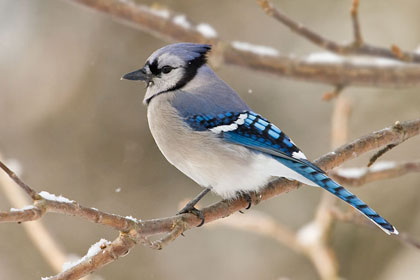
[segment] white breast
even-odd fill
[[[274,176],[291,178],[307,183],[312,183],[300,175],[281,164],[272,157],[259,153],[253,152],[243,146],[226,143],[214,133],[210,131],[193,131],[178,117],[176,110],[169,104],[174,93],[166,93],[155,97],[148,106],[148,121],[151,132],[159,148],[168,161],[189,177],[203,187],[212,187],[213,191],[225,198],[234,198],[239,192],[256,191],[267,184]]]

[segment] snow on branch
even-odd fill
[[[351,11],[354,33],[354,41],[349,44],[339,44],[320,35],[288,17],[269,2],[262,0],[258,1],[265,11],[301,36],[333,53],[313,53],[307,57],[297,58],[280,54],[275,48],[236,41],[229,42],[220,40],[217,31],[207,23],[194,24],[184,14],[176,14],[168,10],[153,6],[149,7],[125,0],[67,0],[82,4],[103,12],[143,30],[170,41],[187,41],[213,44],[214,48],[212,55],[218,61],[251,69],[307,81],[327,83],[336,86],[335,96],[345,87],[352,85],[383,87],[404,87],[420,85],[420,54],[401,51],[396,45],[389,49],[367,45],[362,38],[358,16],[358,0],[354,0]],[[81,205],[73,200],[45,192],[37,192],[25,183],[0,160],[0,167],[32,200],[34,204],[18,209],[13,208],[8,211],[0,211],[0,222],[23,222],[37,220],[47,213],[56,213],[80,217],[89,221],[111,227],[120,233],[112,242],[102,240],[92,246],[84,257],[64,267],[64,271],[54,276],[45,278],[54,280],[65,279],[78,279],[125,255],[137,244],[156,249],[161,249],[178,238],[185,231],[198,225],[201,221],[195,215],[187,214],[150,220],[141,220],[128,216],[124,217]],[[342,213],[334,207],[334,202],[326,194],[319,206],[314,220],[296,233],[274,222],[270,217],[247,215],[242,223],[227,223],[231,226],[246,229],[254,225],[254,231],[274,238],[298,252],[306,254],[316,266],[322,277],[326,279],[337,274],[334,257],[330,255],[330,247],[326,242],[333,220],[349,221],[362,224],[353,213]],[[371,164],[383,154],[407,139],[420,134],[420,119],[399,123],[392,126],[357,139],[314,161],[319,166],[325,170],[329,170],[368,151],[380,149],[371,159]],[[401,176],[410,172],[420,172],[420,162],[392,163],[383,163],[379,162],[371,167],[360,169],[352,173],[345,169],[330,172],[331,176],[344,183],[357,186],[373,181]],[[242,199],[231,201],[222,201],[201,209],[207,223],[224,218],[247,206],[249,202]],[[279,179],[267,185],[260,193],[250,195],[255,204],[297,188],[301,184],[284,179]],[[420,244],[404,233],[396,238],[418,248]],[[153,241],[148,239],[162,233],[162,238]],[[318,235],[316,239],[311,238],[314,232]]]
[[[14,182],[26,192],[33,200],[33,206],[25,209],[0,212],[0,222],[23,222],[41,218],[46,213],[57,213],[79,217],[94,223],[99,223],[114,228],[120,232],[118,237],[104,248],[65,271],[48,279],[78,279],[96,270],[126,254],[138,243],[156,249],[161,249],[174,240],[185,231],[200,224],[201,220],[194,215],[188,214],[150,220],[140,220],[108,213],[92,208],[82,206],[75,201],[54,196],[40,195],[24,182],[12,171],[0,161],[0,166]],[[369,151],[382,147],[391,143],[400,143],[402,139],[407,139],[420,134],[420,119],[398,123],[398,129],[392,126],[362,137],[331,152],[314,161],[319,166],[325,170],[331,169],[349,160]],[[222,201],[209,206],[202,209],[206,223],[226,217],[246,207],[249,203],[243,198],[232,201]],[[250,195],[255,205],[259,202],[290,191],[299,187],[299,183],[283,179],[279,179],[266,186],[260,193]],[[158,234],[165,234],[162,238],[155,241],[149,241],[148,238]]]
[[[400,163],[389,161],[382,161],[376,163],[370,167],[348,168],[341,168],[336,170],[329,173],[329,175],[339,182],[345,185],[350,186],[361,186],[368,183],[375,181],[388,179],[398,177],[404,175],[408,173],[416,172],[420,172],[420,161],[417,161]]]
[[[347,55],[366,55],[386,58],[409,62],[420,63],[420,55],[415,52],[404,52],[395,46],[391,48],[384,48],[371,45],[364,43],[361,36],[360,25],[358,19],[358,10],[359,0],[353,0],[353,4],[351,9],[351,13],[354,31],[354,41],[348,44],[341,44],[326,38],[322,35],[312,30],[300,23],[289,17],[276,7],[268,0],[257,0],[258,3],[267,14],[291,29],[294,32],[316,45],[338,54]]]
[[[402,61],[400,64],[382,63],[382,60],[366,60],[361,63],[359,58],[349,58],[344,61],[336,59],[319,59],[315,61],[281,54],[275,49],[271,47],[253,45],[249,43],[224,41],[219,38],[216,30],[207,23],[195,24],[182,14],[177,14],[165,9],[136,4],[130,1],[122,0],[67,0],[79,3],[110,15],[112,17],[167,41],[183,41],[213,44],[213,50],[211,55],[214,61],[221,62],[271,74],[312,82],[317,82],[335,85],[378,87],[407,87],[420,86],[420,58],[420,54],[413,52],[404,52],[395,46],[391,49],[380,48],[365,44],[361,42],[348,45],[341,45],[327,39],[303,26],[279,11],[268,1],[258,1],[268,14],[281,21],[298,34],[331,51],[341,55],[366,55]],[[357,5],[354,6],[357,12]]]
[[[279,52],[275,49],[270,47],[260,45],[256,45],[245,42],[235,41],[232,42],[232,47],[238,50],[252,53],[263,56],[279,56]]]

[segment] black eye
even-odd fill
[[[164,66],[161,68],[161,72],[165,74],[167,74],[172,71],[173,68],[170,66]]]

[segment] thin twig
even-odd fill
[[[404,137],[404,131],[403,127],[400,126],[400,122],[398,121],[394,124],[393,129],[403,132],[402,133],[402,138],[398,141],[394,143],[389,144],[377,152],[371,157],[367,166],[369,167],[374,163],[375,163],[377,159],[398,145],[406,140]]]
[[[285,14],[273,5],[270,1],[266,0],[257,0],[258,5],[259,4],[266,14],[274,18],[289,28],[291,31],[296,33],[309,40],[314,44],[331,51],[337,53],[342,54],[346,54],[348,46],[343,46],[335,42],[324,37],[320,34],[313,31],[302,24],[297,22]]]
[[[388,144],[388,145],[381,149],[373,155],[370,159],[368,164],[366,165],[369,167],[377,161],[377,159],[398,145],[399,144],[393,143],[392,144]]]
[[[386,87],[407,87],[420,86],[420,66],[415,64],[399,63],[380,63],[374,59],[363,61],[354,61],[350,58],[331,61],[315,60],[293,57],[279,54],[275,49],[276,55],[264,55],[253,51],[252,44],[250,49],[242,49],[235,47],[234,42],[224,41],[217,37],[207,37],[197,31],[197,25],[188,20],[184,15],[176,14],[167,10],[158,10],[142,5],[136,4],[130,1],[118,0],[66,0],[70,2],[76,2],[105,13],[131,26],[150,33],[155,36],[170,41],[183,41],[212,44],[213,48],[210,61],[217,61],[217,64],[223,63],[239,66],[266,73],[312,82],[326,83],[331,85],[344,84],[349,86]],[[174,20],[182,16],[187,24],[182,25],[176,24]],[[378,56],[389,57],[378,52]],[[416,58],[420,55],[411,54]]]
[[[12,171],[2,162],[0,160],[0,167],[12,180],[28,194],[32,199],[33,200],[37,200],[41,198],[38,193],[37,193],[32,189],[25,183]]]
[[[403,122],[372,133],[347,144],[324,156],[314,161],[319,166],[325,170],[328,170],[340,165],[345,161],[355,158],[368,151],[380,148],[391,143],[397,143],[401,141],[404,141],[420,133],[420,118],[415,120]]]
[[[340,93],[344,90],[345,86],[346,85],[341,84],[336,86],[335,86],[333,90],[326,92],[322,95],[322,100],[327,101],[329,101],[339,96]]]
[[[391,47],[391,52],[397,57],[402,60],[406,59],[405,58],[405,55],[403,51],[402,52],[401,48],[394,44],[392,44]]]
[[[354,43],[346,44],[341,44],[326,38],[320,34],[297,22],[289,17],[276,7],[268,0],[257,0],[258,3],[269,16],[271,16],[289,28],[294,32],[316,45],[338,54],[345,55],[366,55],[386,58],[400,60],[410,62],[420,63],[420,55],[413,52],[406,52],[400,51],[401,55],[396,55],[391,49],[373,46],[363,43],[359,45]],[[360,37],[359,39],[356,37],[356,41],[361,40],[360,30],[360,26],[355,29],[356,36]],[[357,13],[355,13],[356,20],[352,21],[358,25]]]
[[[23,221],[31,221],[38,220],[44,213],[41,209],[34,207],[33,208],[16,211],[0,211],[0,221],[3,222],[16,222],[20,223]]]
[[[348,141],[348,134],[349,120],[351,113],[351,102],[347,97],[341,96],[336,99],[333,110],[331,120],[331,149],[335,149],[344,144]]]
[[[63,263],[67,260],[68,254],[63,249],[54,237],[45,226],[42,220],[39,220],[45,211],[43,208],[32,205],[28,193],[21,188],[16,187],[16,184],[7,175],[9,174],[1,172],[0,177],[0,188],[4,194],[4,197],[9,201],[11,206],[14,208],[7,212],[0,212],[0,219],[9,220],[11,222],[18,220],[34,220],[30,223],[23,223],[22,227],[33,244],[39,251],[42,256],[55,272],[57,273],[61,271]],[[18,178],[13,177],[22,183],[29,188],[29,187]],[[38,199],[34,204],[38,204]],[[0,154],[0,159],[2,158]]]
[[[162,249],[171,242],[175,240],[177,238],[185,231],[187,227],[184,221],[180,220],[178,220],[175,224],[172,230],[172,231],[167,234],[162,238],[153,242],[152,241],[152,246],[156,249],[160,250]]]
[[[359,0],[353,0],[352,5],[351,11],[351,15],[353,27],[354,36],[354,40],[353,44],[357,47],[359,47],[363,45],[363,40],[362,38],[360,25],[358,15]]]
[[[393,162],[379,162],[369,168],[367,167],[343,169],[340,169],[329,172],[330,176],[339,182],[345,185],[354,187],[361,186],[374,181],[383,180],[402,176],[408,173],[416,172],[420,172],[420,161],[414,161],[412,162],[397,163]]]

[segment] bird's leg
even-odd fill
[[[202,226],[204,224],[205,220],[203,213],[199,210],[195,208],[195,206],[211,189],[211,187],[209,187],[205,189],[200,193],[193,199],[187,203],[185,207],[184,207],[177,213],[178,215],[186,213],[190,213],[196,215],[197,217],[201,219],[201,223],[196,227],[198,227]]]
[[[245,207],[245,210],[251,209],[250,208],[252,205],[252,199],[250,195],[251,194],[245,193],[241,193],[240,192],[239,197],[245,199],[248,203],[247,207]],[[239,212],[243,214],[244,213],[240,210]]]

